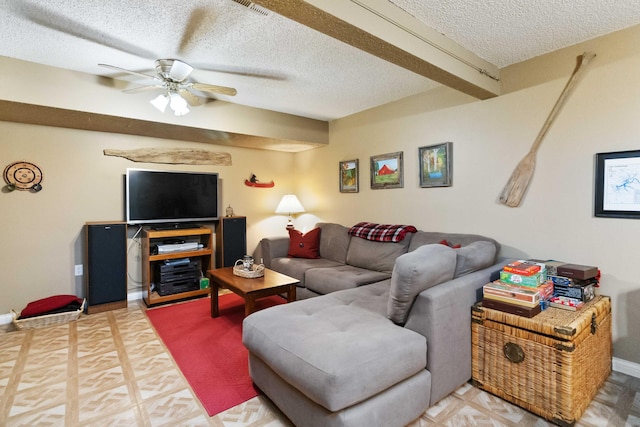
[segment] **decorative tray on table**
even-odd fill
[[[250,270],[244,268],[243,263],[242,265],[242,260],[238,260],[233,268],[233,274],[241,277],[248,278],[256,278],[263,277],[265,268],[263,264],[253,264]]]

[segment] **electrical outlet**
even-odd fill
[[[75,276],[82,276],[83,274],[83,265],[81,264],[79,265],[75,265]]]

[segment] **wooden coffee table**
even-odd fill
[[[296,286],[299,282],[298,280],[280,273],[265,268],[265,273],[263,277],[257,278],[246,278],[239,276],[233,274],[233,267],[227,267],[216,269],[206,271],[211,279],[211,317],[219,317],[218,296],[218,292],[220,288],[228,289],[240,296],[245,300],[245,316],[251,314],[255,309],[255,303],[256,299],[286,293],[288,302],[296,301]]]

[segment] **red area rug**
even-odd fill
[[[146,313],[157,332],[210,416],[221,412],[257,396],[259,392],[253,385],[248,372],[248,352],[242,343],[242,321],[244,317],[244,299],[234,294],[226,294],[219,298],[220,317],[214,319],[210,315],[210,298],[202,298],[197,300],[159,308],[149,309]],[[260,309],[286,302],[283,298],[275,296],[257,300],[256,307]]]

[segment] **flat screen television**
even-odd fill
[[[189,223],[206,222],[217,220],[219,216],[219,182],[218,173],[165,171],[128,168],[126,172],[125,179],[125,215],[127,224],[158,224],[157,228],[179,228]]]

